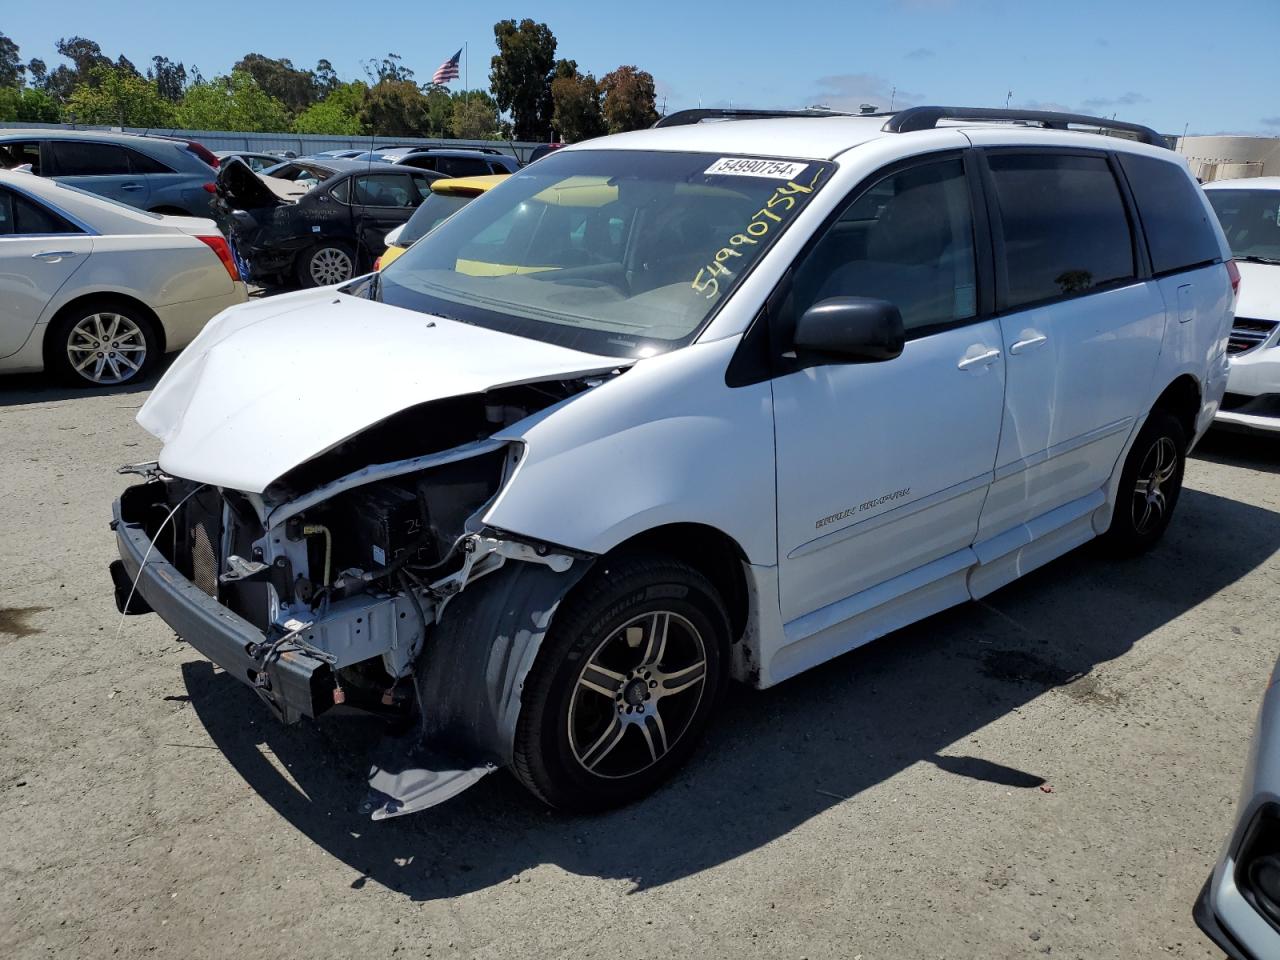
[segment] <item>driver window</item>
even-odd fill
[[[898,306],[908,333],[973,318],[977,313],[973,227],[969,193],[962,163],[959,159],[911,167],[876,182],[851,203],[797,268],[787,312],[792,323],[811,305],[830,297],[853,296],[884,299]]]

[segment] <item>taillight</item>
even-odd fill
[[[1233,294],[1238,294],[1241,278],[1240,273],[1234,259],[1228,259],[1226,263],[1227,268],[1233,292]]]
[[[376,272],[381,269],[381,265],[382,257],[380,256],[375,259],[373,266],[373,271]]]
[[[215,194],[217,190],[216,184],[212,182],[207,182],[202,185],[202,187],[206,192],[211,194]]]
[[[221,236],[198,236],[197,239],[210,248],[220,260],[227,271],[233,282],[241,279],[227,240]]]

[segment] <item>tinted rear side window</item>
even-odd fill
[[[131,172],[135,174],[161,174],[174,172],[170,167],[151,157],[135,150],[126,150],[131,166]]]
[[[1099,157],[1042,154],[1026,155],[995,154],[989,160],[1003,232],[1006,285],[1004,308],[1010,308],[1056,297],[1083,293],[1093,288],[1135,276],[1132,236],[1120,190],[1105,159]]]
[[[125,149],[113,144],[84,142],[54,141],[50,144],[55,162],[56,174],[62,176],[121,175],[130,174],[128,158]]]
[[[1186,169],[1178,164],[1144,156],[1120,154],[1119,160],[1134,196],[1151,255],[1153,272],[1160,274],[1205,264],[1220,259],[1221,251],[1198,188]]]

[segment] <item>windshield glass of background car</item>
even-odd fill
[[[1280,259],[1280,190],[1267,191],[1261,190],[1227,189],[1205,191],[1221,223],[1233,255],[1238,258],[1257,257],[1268,259]]]
[[[473,195],[467,195],[432,192],[423,202],[406,223],[397,242],[399,246],[407,247],[423,237],[435,227],[461,209],[473,199]]]
[[[642,356],[687,344],[828,178],[830,163],[702,154],[619,151],[567,151],[546,157],[470,203],[384,271],[379,288],[384,302],[605,355]]]

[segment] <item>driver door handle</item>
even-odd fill
[[[131,182],[120,185],[120,189],[127,191],[136,191],[144,188],[141,184]]]
[[[978,355],[962,358],[957,365],[958,369],[966,370],[979,366],[985,366],[989,365],[999,358],[1001,354],[1000,350],[992,348]]]
[[[1016,355],[1040,346],[1047,342],[1047,336],[1040,334],[1035,334],[1017,341],[1010,345],[1009,352],[1012,355]]]
[[[51,263],[60,261],[62,259],[72,257],[76,255],[74,251],[64,250],[58,251],[41,251],[31,255],[31,259],[35,259]]]

